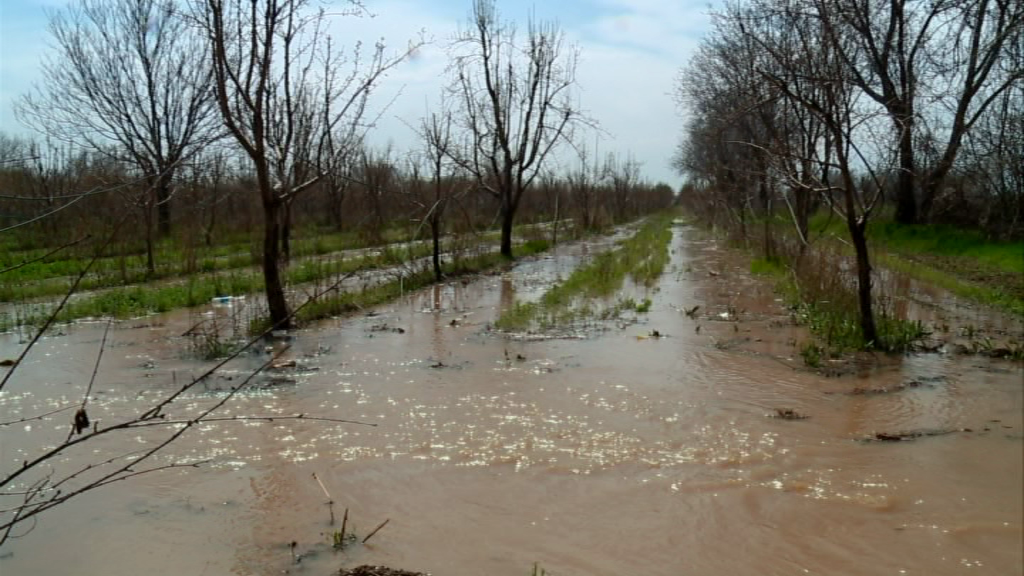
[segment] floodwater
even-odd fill
[[[540,334],[504,335],[489,326],[517,298],[535,298],[601,245],[560,246],[555,256],[521,263],[509,273],[433,287],[361,316],[330,321],[295,332],[281,358],[296,364],[256,378],[255,389],[230,400],[222,415],[277,416],[278,420],[205,423],[189,431],[149,465],[205,461],[201,466],[142,475],[92,492],[41,516],[0,549],[2,576],[181,574],[198,575],[329,574],[341,567],[381,564],[443,576],[529,575],[537,562],[550,576],[800,574],[898,575],[1021,574],[1024,569],[1024,385],[1021,363],[950,352],[957,337],[1021,338],[1021,324],[915,284],[903,303],[926,322],[941,323],[949,345],[939,352],[903,357],[866,356],[815,372],[804,368],[797,350],[806,333],[792,325],[771,287],[746,273],[743,261],[692,229],[675,227],[672,267],[653,292],[651,313],[602,325],[593,323],[553,339]],[[180,313],[115,324],[110,330],[88,410],[101,426],[132,417],[213,364],[189,359],[187,331],[196,314]],[[5,422],[79,403],[94,368],[106,325],[80,323],[41,341],[0,396],[0,414]],[[71,411],[1,428],[3,476],[67,436]],[[164,411],[172,418],[186,418],[217,401],[286,343],[278,342],[233,362]],[[62,455],[43,471],[59,476],[80,466],[144,448],[170,431],[158,428],[114,433]],[[329,542],[348,507],[350,529],[362,539],[387,518],[389,522],[371,540],[334,551]],[[363,421],[376,426],[279,419],[299,414]],[[14,334],[0,338],[0,358],[16,357],[22,345]],[[939,433],[895,442],[870,441],[876,434]],[[808,416],[797,421],[770,417],[779,409]]]

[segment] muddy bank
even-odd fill
[[[606,326],[571,338],[511,338],[492,328],[499,311],[522,299],[535,298],[602,247],[590,243],[564,247],[503,274],[433,287],[356,317],[327,321],[294,333],[280,371],[287,384],[262,386],[232,403],[229,414],[270,415],[321,414],[370,422],[374,427],[295,421],[210,423],[182,438],[164,458],[211,460],[199,469],[140,477],[67,504],[9,546],[0,571],[15,574],[119,574],[155,573],[224,574],[332,573],[365,565],[401,567],[440,576],[527,575],[536,563],[553,576],[643,574],[1014,574],[1021,566],[1024,398],[1021,365],[1007,360],[939,353],[862,359],[853,370],[831,377],[803,368],[796,345],[807,334],[793,323],[770,285],[748,274],[745,261],[689,228],[676,228],[669,272],[648,292],[652,309],[631,324]],[[94,401],[97,419],[117,419],[206,367],[185,354],[189,314],[173,314],[119,325],[112,331]],[[0,395],[2,414],[41,413],[79,397],[92,370],[103,326],[83,324],[47,339],[20,369],[18,384]],[[65,418],[3,428],[3,467],[19,463],[50,435],[66,435]],[[331,494],[336,512],[348,507],[354,533],[365,535],[386,518],[392,519],[370,542],[333,550],[329,511],[314,472]],[[949,319],[962,314],[975,326],[1012,329],[1013,323],[981,310],[937,307]],[[917,437],[906,442],[861,442],[880,433],[969,429],[976,431]],[[186,415],[225,393],[213,384],[187,397],[176,411]],[[267,358],[265,349],[230,364],[221,376],[236,378]],[[128,434],[103,448],[130,450],[151,439]],[[16,356],[17,339],[2,337],[0,358]],[[807,418],[768,417],[781,411]]]

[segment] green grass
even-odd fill
[[[815,338],[814,342],[805,343],[800,351],[806,365],[818,368],[824,358],[834,357],[851,350],[873,349],[891,352],[905,352],[913,349],[914,345],[926,334],[920,323],[893,317],[883,301],[875,300],[874,307],[877,341],[866,342],[862,334],[859,305],[855,285],[844,279],[846,275],[840,268],[841,251],[832,244],[814,245],[805,256],[806,261],[799,276],[792,272],[788,263],[780,257],[769,259],[754,259],[751,263],[751,272],[775,279],[777,290],[793,310],[796,321],[808,327]]]
[[[264,291],[262,272],[257,268],[246,267],[221,272],[189,275],[185,280],[116,287],[72,299],[58,317],[58,321],[67,322],[80,318],[99,317],[128,318],[206,304],[217,296],[254,294]],[[387,246],[380,250],[355,258],[344,259],[312,258],[297,261],[284,270],[286,284],[292,286],[313,283],[321,283],[351,272],[387,268],[429,256],[433,251],[427,243],[421,243],[401,247]],[[385,284],[365,293],[343,294],[334,299],[316,303],[301,317],[307,319],[327,316],[380,303],[433,282],[432,272],[424,270],[405,277],[403,281]],[[507,260],[495,252],[473,257],[453,259],[449,254],[443,271],[450,276],[468,274],[506,264]],[[49,305],[26,305],[15,307],[15,314],[0,314],[0,330],[7,330],[18,325],[39,325],[46,319]],[[548,241],[532,240],[516,247],[516,252],[521,258],[548,250]],[[56,293],[63,294],[67,289],[66,281]],[[84,281],[85,286],[95,287]]]
[[[750,270],[752,274],[759,275],[776,277],[785,276],[787,272],[785,265],[779,258],[773,258],[767,259],[761,258],[757,258],[751,261]]]
[[[435,280],[432,269],[425,268],[398,279],[376,285],[363,290],[337,293],[310,303],[297,314],[297,319],[302,322],[350,314],[394,299],[433,284]],[[496,252],[445,262],[443,274],[450,278],[479,273],[509,264],[508,260]],[[541,240],[534,240],[519,246],[516,251],[520,258],[534,255],[548,249],[548,242]]]
[[[548,290],[537,303],[517,303],[499,317],[495,325],[502,330],[526,330],[538,322],[543,326],[566,325],[595,313],[590,301],[609,297],[621,289],[626,278],[630,277],[637,284],[650,288],[662,274],[669,260],[668,244],[671,238],[672,214],[663,214],[651,218],[638,232],[615,248],[597,255],[590,263],[575,270],[567,279]],[[651,307],[650,299],[638,304],[631,299],[622,299],[617,303],[607,308],[600,317],[605,318],[627,309],[645,313]]]
[[[236,235],[223,243],[208,247],[203,245],[187,248],[176,238],[163,239],[158,243],[155,256],[156,268],[152,274],[148,272],[141,246],[120,246],[124,254],[98,258],[78,287],[80,292],[186,277],[198,274],[239,271],[244,268],[259,267],[258,240],[241,235]],[[71,278],[78,275],[91,258],[91,246],[76,246],[60,252],[46,259],[23,266],[0,275],[0,302],[15,302],[63,295],[70,286]],[[422,239],[405,247],[396,244],[411,241],[410,231],[404,229],[390,228],[382,234],[385,244],[371,247],[358,233],[312,230],[292,240],[292,260],[301,267],[309,259],[346,250],[381,248],[374,267],[381,267],[406,261],[411,258],[428,256],[431,252],[430,241]],[[40,248],[20,251],[0,251],[0,270],[45,255],[49,249]],[[492,242],[499,236],[494,232],[486,232],[475,237],[474,242]],[[450,250],[459,240],[445,239],[442,244],[444,250]],[[520,235],[533,230],[531,225],[522,225],[515,228]],[[366,267],[371,259],[362,259],[358,267]]]
[[[80,291],[86,291],[164,279],[170,279],[193,274],[235,270],[259,265],[258,259],[253,256],[251,241],[195,249],[199,253],[190,255],[186,249],[169,240],[162,242],[155,256],[156,270],[150,274],[145,268],[145,255],[138,253],[97,259],[89,273],[79,286]],[[59,254],[47,261],[35,262],[0,275],[0,301],[14,301],[60,295],[67,291],[69,284],[68,277],[77,275],[90,259],[83,255]],[[344,250],[368,248],[354,233],[337,233],[330,235],[296,239],[292,243],[292,258],[297,261]],[[35,251],[0,256],[0,269],[34,258],[46,252]],[[385,245],[380,265],[400,261],[406,250]],[[417,256],[429,255],[430,248],[423,242],[409,247]],[[403,241],[394,234],[388,234],[397,241]]]
[[[947,270],[943,270],[891,254],[876,254],[879,263],[891,269],[945,289],[960,297],[1001,309],[1018,316],[1024,317],[1024,299],[1006,290],[1006,286],[992,286],[971,282],[958,277]]]
[[[901,225],[883,216],[868,223],[868,237],[876,263],[909,276],[941,287],[960,297],[991,306],[1018,316],[1024,316],[1024,241],[1008,242],[991,240],[979,231],[962,229],[946,225]],[[811,219],[811,228],[818,233],[824,233],[842,238],[847,238],[846,224],[840,219],[821,212]]]
[[[998,242],[989,240],[980,232],[943,225],[918,225],[906,226],[890,221],[876,221],[869,224],[868,232],[870,240],[891,250],[899,253],[920,254],[925,253],[946,256],[973,259],[984,267],[1020,274],[1024,277],[1024,241],[1012,242]]]
[[[922,323],[893,317],[886,313],[876,313],[875,321],[876,325],[877,341],[867,342],[863,337],[860,322],[859,310],[855,307],[830,303],[824,304],[804,301],[795,306],[795,317],[798,322],[807,326],[815,338],[815,342],[803,343],[800,353],[809,367],[819,367],[823,358],[830,357],[837,357],[843,353],[856,350],[876,350],[892,353],[903,353],[911,351],[928,334]]]

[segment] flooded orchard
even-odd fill
[[[674,227],[671,265],[652,292],[650,312],[623,321],[593,322],[568,335],[506,334],[491,328],[501,310],[539,294],[603,247],[599,242],[560,246],[550,257],[523,262],[500,274],[435,286],[364,314],[317,324],[233,361],[166,411],[184,419],[218,400],[287,343],[279,368],[258,376],[251,390],[231,400],[222,416],[321,416],[365,422],[375,426],[299,420],[208,422],[190,431],[158,456],[158,464],[205,461],[201,466],[146,474],[94,491],[48,512],[5,547],[0,570],[5,575],[92,574],[323,574],[360,564],[380,564],[443,576],[528,575],[536,563],[553,576],[796,574],[1021,574],[1024,465],[1024,388],[1021,363],[953,353],[951,345],[929,354],[863,357],[832,371],[804,368],[797,344],[808,336],[792,323],[769,282],[750,276],[742,259],[690,228]],[[92,418],[113,423],[140,412],[213,364],[190,359],[186,333],[193,317],[184,312],[115,324],[110,330],[90,403]],[[106,325],[81,323],[41,341],[0,396],[4,413],[16,419],[78,403],[93,371]],[[1020,336],[1021,324],[966,305],[925,286],[913,285],[900,303],[924,321]],[[44,419],[1,428],[4,472],[67,438],[69,411]],[[157,437],[153,429],[114,434],[62,456],[61,466],[144,448]],[[348,529],[362,539],[386,519],[390,520],[372,539],[335,551],[330,541],[347,507]],[[9,333],[0,342],[0,358],[15,358],[25,344]]]

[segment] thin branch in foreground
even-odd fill
[[[208,418],[202,419],[202,423],[221,422],[235,422],[254,421],[269,422],[293,420],[303,420],[345,424],[353,424],[373,427],[377,427],[376,423],[334,418],[309,416],[302,414],[290,416],[231,416]],[[127,425],[128,428],[139,428],[170,425],[183,425],[188,424],[194,420],[173,420],[161,419],[131,423]]]
[[[52,415],[75,408],[76,405],[69,405],[38,415],[24,417],[18,420],[4,422],[0,422],[0,427],[8,426],[36,420],[41,420]]]
[[[90,424],[86,409],[98,372],[105,348],[111,324],[110,319],[106,324],[100,346],[94,366],[86,391],[83,395],[79,410],[76,413],[72,429],[69,431],[68,440],[76,433],[81,434],[83,430],[87,429]]]

